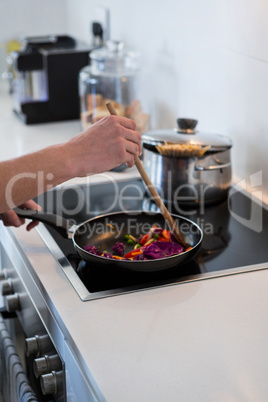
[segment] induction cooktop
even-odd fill
[[[182,215],[195,222],[201,227],[204,236],[200,250],[194,259],[186,264],[175,266],[167,270],[147,273],[125,271],[110,265],[104,265],[83,261],[74,248],[72,240],[63,238],[56,230],[43,224],[38,225],[37,230],[58,262],[82,300],[86,301],[131,292],[192,281],[208,279],[219,276],[237,274],[249,271],[268,268],[268,250],[267,246],[268,230],[268,212],[261,204],[239,189],[232,187],[227,198],[216,204],[205,207],[201,205],[180,208],[179,212],[171,205],[167,205],[170,212]],[[158,211],[157,206],[147,195],[141,180],[135,179],[127,181],[121,181],[114,183],[97,184],[75,188],[68,187],[52,190],[38,198],[38,202],[42,205],[44,209],[71,218],[77,224],[95,216],[117,211],[128,210]]]

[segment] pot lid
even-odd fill
[[[211,146],[212,149],[219,150],[224,150],[232,147],[232,140],[228,137],[218,134],[202,133],[196,130],[197,120],[181,118],[182,119],[177,119],[178,128],[171,130],[157,130],[149,131],[142,135],[143,143],[153,145],[157,145],[166,142],[185,144],[194,144],[204,146]]]

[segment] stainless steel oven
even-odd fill
[[[1,286],[0,344],[1,356],[1,401],[5,402],[38,401],[53,401],[62,402],[66,401],[65,388],[65,372],[63,360],[53,342],[52,338],[40,317],[31,298],[39,291],[31,282],[31,276],[27,275],[28,271],[22,270],[24,262],[18,250],[14,249],[10,252],[8,243],[6,238],[1,238],[0,250],[1,262],[0,280]]]

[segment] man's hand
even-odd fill
[[[18,227],[24,224],[26,219],[18,217],[18,215],[12,210],[10,210],[0,215],[3,222],[5,226],[11,226]],[[31,209],[41,211],[42,208],[36,203],[32,200],[31,200],[24,203],[19,206],[20,208]],[[29,231],[37,225],[39,223],[36,221],[32,221],[27,225],[26,230]]]
[[[135,161],[142,151],[141,135],[136,130],[136,123],[132,120],[125,117],[109,115],[91,126],[86,130],[71,139],[65,146],[65,157],[70,163],[73,177],[105,172],[122,164],[126,163],[128,167],[132,167]]]

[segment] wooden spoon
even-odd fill
[[[186,244],[180,231],[174,220],[165,206],[161,198],[156,189],[152,183],[144,168],[142,163],[139,158],[136,158],[135,164],[141,176],[153,198],[155,202],[163,216],[171,231],[173,232],[176,239],[183,247],[186,247]],[[108,110],[111,115],[117,115],[116,111],[111,102],[106,102],[106,106]]]

